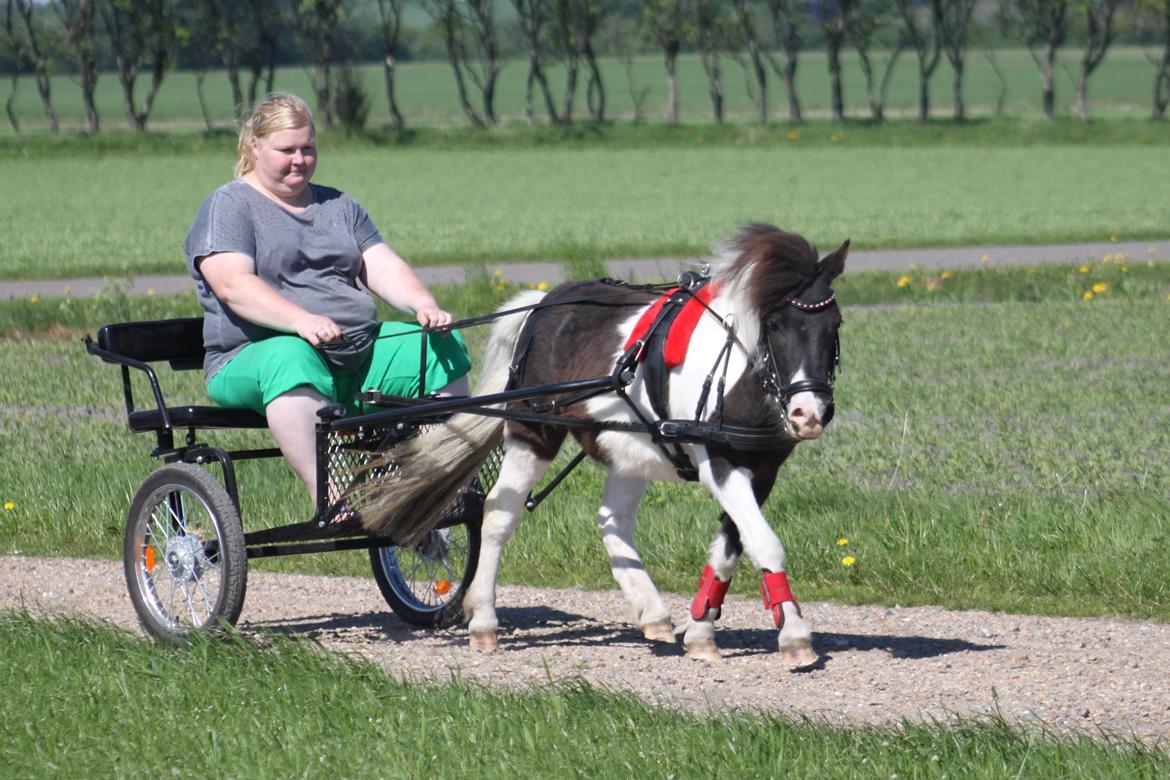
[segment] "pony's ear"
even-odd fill
[[[851,241],[848,238],[838,249],[823,258],[820,262],[820,275],[825,276],[827,281],[833,280],[844,271],[845,263]]]

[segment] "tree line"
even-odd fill
[[[1076,76],[1076,110],[1082,120],[1089,121],[1088,86],[1092,75],[1118,38],[1145,44],[1153,75],[1152,117],[1163,120],[1170,100],[1170,0],[632,0],[3,0],[0,63],[13,81],[5,109],[12,128],[21,130],[13,105],[21,76],[31,76],[52,132],[58,132],[50,75],[72,73],[81,88],[88,133],[99,132],[101,124],[94,98],[99,75],[111,73],[120,85],[126,119],[135,130],[145,131],[158,90],[168,73],[177,68],[193,69],[204,120],[212,125],[202,88],[211,70],[226,72],[238,118],[259,96],[273,90],[278,64],[310,64],[316,112],[324,128],[362,126],[372,101],[353,69],[355,62],[382,62],[385,100],[395,128],[407,125],[394,89],[401,61],[439,56],[449,63],[461,111],[474,127],[497,125],[496,86],[504,62],[519,61],[526,69],[524,110],[527,121],[566,125],[582,119],[605,122],[607,89],[597,58],[611,55],[623,63],[637,119],[644,110],[646,90],[637,90],[630,75],[634,56],[654,52],[664,60],[667,122],[679,122],[677,60],[682,53],[697,55],[706,78],[713,122],[723,123],[728,62],[740,66],[760,125],[769,123],[768,80],[773,77],[782,86],[789,123],[805,121],[796,76],[804,51],[823,49],[828,63],[832,120],[845,121],[841,54],[853,49],[862,70],[869,117],[882,121],[893,67],[903,56],[914,61],[917,77],[917,119],[925,122],[931,113],[929,84],[944,56],[952,71],[951,114],[958,121],[965,119],[964,74],[969,50],[975,45],[1024,44],[1039,68],[1043,117],[1054,118],[1056,61],[1059,50],[1074,46],[1080,55]],[[554,64],[563,83],[557,91],[549,80]]]

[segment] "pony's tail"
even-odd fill
[[[504,419],[469,413],[461,413],[452,416],[445,424],[435,426],[384,454],[369,466],[371,477],[357,488],[354,504],[360,508],[363,525],[370,534],[387,537],[404,546],[414,544],[437,525],[460,493],[475,476],[486,459],[502,439]],[[507,388],[512,355],[527,313],[517,313],[501,317],[494,323],[485,352],[480,378],[472,392],[476,396],[502,392]],[[528,291],[515,297],[503,306],[499,311],[536,304],[545,293]]]

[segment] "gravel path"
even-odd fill
[[[316,577],[252,571],[240,626],[245,632],[274,631],[313,637],[328,648],[365,656],[400,678],[446,680],[454,673],[490,686],[521,688],[555,678],[580,677],[597,686],[632,692],[650,701],[694,711],[717,710],[768,711],[844,723],[893,723],[985,714],[997,710],[1010,720],[1065,732],[1131,737],[1170,746],[1170,625],[1132,620],[1056,618],[920,608],[854,607],[819,601],[803,605],[824,663],[812,672],[791,673],[781,668],[769,619],[755,599],[728,597],[717,637],[725,659],[716,665],[693,661],[682,655],[681,645],[651,644],[625,622],[620,593],[509,587],[500,588],[501,651],[488,656],[469,651],[464,630],[418,631],[389,613],[372,579]],[[137,631],[137,623],[125,592],[120,562],[0,556],[0,610],[24,606],[34,612],[77,612]],[[677,620],[686,613],[688,596],[666,596]]]

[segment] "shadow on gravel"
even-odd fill
[[[981,644],[958,639],[947,639],[913,636],[842,634],[835,633],[814,633],[814,647],[819,654],[827,655],[834,651],[840,652],[848,650],[863,651],[887,651],[892,658],[909,659],[922,659],[962,652],[979,652],[1004,649],[1006,645],[996,644]]]

